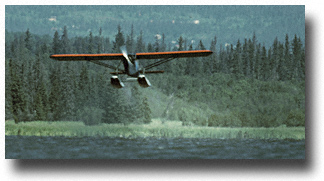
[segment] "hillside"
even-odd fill
[[[130,34],[132,25],[134,28],[134,33],[138,35],[143,30],[144,41],[153,43],[156,35],[160,36],[166,34],[165,41],[167,45],[175,43],[180,35],[184,37],[189,41],[193,43],[195,47],[201,39],[204,44],[209,46],[212,39],[216,36],[219,45],[223,45],[226,43],[235,44],[238,39],[243,40],[250,37],[255,33],[260,43],[270,46],[274,38],[278,37],[279,40],[283,40],[286,33],[291,37],[296,34],[304,43],[305,37],[305,6],[6,6],[5,18],[6,26],[6,30],[10,32],[24,32],[29,28],[31,32],[40,35],[53,35],[55,31],[62,32],[65,25],[68,28],[70,37],[79,36],[87,36],[91,30],[94,35],[99,35],[99,29],[102,28],[102,36],[108,37],[112,40],[117,30],[116,27],[120,25],[125,34]]]

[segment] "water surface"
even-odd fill
[[[279,140],[241,139],[209,139],[175,138],[139,138],[133,139],[102,137],[49,137],[27,136],[5,136],[5,155],[6,159],[305,159],[305,140],[293,140],[289,139],[283,140]]]

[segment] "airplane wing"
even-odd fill
[[[160,52],[152,52],[136,53],[136,59],[162,59],[175,58],[196,57],[202,57],[207,56],[213,53],[212,51],[208,50],[193,50],[189,51],[180,51]],[[99,60],[119,60],[123,59],[123,54],[121,53],[104,53],[102,54],[55,54],[50,56],[50,58],[61,61],[80,61]]]
[[[176,58],[195,57],[203,57],[211,55],[213,52],[209,50],[192,50],[190,51],[181,51],[163,52],[159,52],[141,53],[137,53],[136,55],[136,59],[160,59],[159,61],[155,62],[144,67],[145,70],[148,70],[152,68],[160,65],[170,61]]]
[[[180,51],[158,52],[152,52],[136,53],[135,57],[137,58],[135,59],[161,59],[158,61],[143,67],[147,70],[167,62],[176,58],[195,57],[203,57],[211,55],[213,52],[209,50],[192,50],[188,51]],[[113,66],[99,61],[100,60],[122,60],[125,56],[121,53],[104,53],[102,54],[55,54],[50,56],[50,58],[61,61],[90,61],[96,64],[107,67],[113,69],[117,69],[117,68]]]
[[[50,56],[50,58],[61,61],[82,61],[99,60],[119,60],[123,59],[123,54],[121,53],[107,53],[105,54],[55,54]]]
[[[212,51],[208,50],[192,50],[190,51],[180,51],[162,52],[155,52],[137,53],[136,55],[136,59],[160,59],[177,58],[194,57],[202,57],[207,56],[213,53]]]

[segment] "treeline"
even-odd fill
[[[99,53],[120,52],[119,47],[125,44],[129,53],[143,52],[206,49],[201,40],[196,48],[185,38],[180,36],[175,46],[165,41],[165,35],[156,36],[154,43],[144,43],[142,31],[136,36],[132,26],[130,34],[125,35],[119,25],[114,40],[102,36],[101,28],[97,33],[90,32],[88,36],[69,38],[67,27],[61,32],[56,31],[53,37],[33,35],[29,30],[23,33],[10,33],[6,31],[6,119],[15,119],[15,122],[37,120],[51,121],[66,120],[82,121],[89,125],[103,123],[149,123],[151,119],[151,109],[148,103],[150,97],[146,97],[137,85],[130,84],[128,89],[115,89],[111,87],[109,71],[102,67],[85,62],[59,62],[49,59],[49,54],[72,53]],[[208,106],[212,113],[200,114],[194,113],[190,110],[174,108],[173,113],[160,115],[170,119],[180,119],[185,125],[189,123],[212,126],[278,126],[284,124],[288,126],[303,126],[305,121],[305,91],[304,87],[305,69],[305,49],[299,37],[295,36],[291,41],[287,35],[283,44],[276,37],[272,47],[266,49],[264,45],[258,42],[254,34],[252,39],[238,40],[236,45],[228,44],[217,49],[217,36],[212,39],[209,49],[214,51],[214,55],[204,58],[176,59],[157,68],[167,71],[164,75],[150,77],[152,84],[167,95],[172,95],[198,107],[203,104]],[[148,62],[142,61],[143,67]]]

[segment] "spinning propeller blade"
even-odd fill
[[[128,62],[131,62],[129,59],[126,46],[124,45],[120,47],[120,49],[123,55]]]

